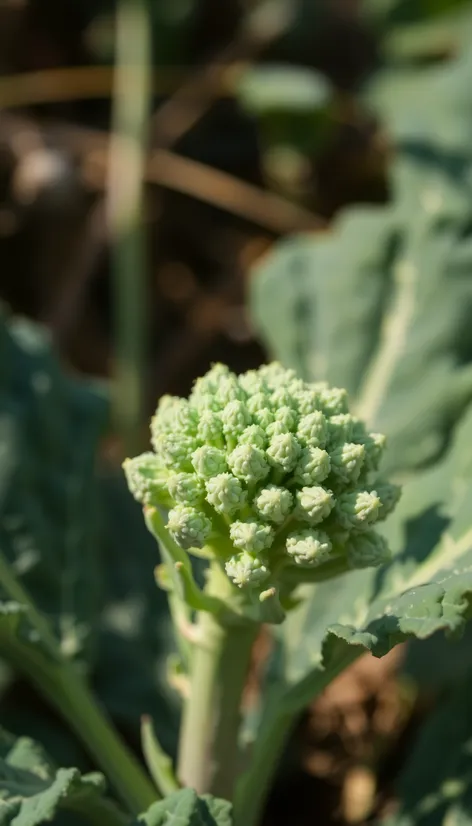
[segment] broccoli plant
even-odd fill
[[[351,570],[382,565],[389,559],[388,545],[374,525],[388,516],[399,498],[400,488],[376,475],[386,442],[382,434],[368,432],[361,420],[349,413],[347,392],[323,383],[307,383],[276,362],[238,377],[225,366],[217,363],[205,376],[197,380],[188,400],[167,396],[161,399],[151,425],[153,451],[126,461],[124,465],[131,491],[143,505],[147,525],[159,541],[165,561],[160,578],[169,590],[177,630],[192,648],[186,662],[190,684],[183,719],[178,773],[181,782],[198,790],[232,798],[240,767],[239,735],[241,698],[247,675],[252,646],[262,623],[279,624],[298,603],[299,586],[331,578]],[[195,581],[189,553],[207,561],[202,589]]]
[[[366,649],[380,657],[405,638],[430,636],[438,630],[459,633],[469,613],[471,540],[470,513],[472,416],[467,412],[447,454],[438,465],[405,483],[405,492],[380,474],[387,441],[350,411],[347,392],[324,382],[304,382],[293,370],[274,363],[238,376],[220,363],[196,381],[188,399],[162,397],[151,423],[152,450],[123,463],[131,491],[142,506],[147,526],[158,541],[162,563],[156,567],[157,585],[167,593],[178,655],[169,660],[168,681],[182,693],[183,710],[176,767],[161,747],[145,701],[141,702],[143,762],[136,759],[93,690],[95,660],[107,659],[98,639],[91,648],[84,628],[96,628],[100,610],[79,612],[84,597],[99,578],[80,542],[62,558],[60,543],[51,559],[39,545],[40,529],[61,513],[70,532],[76,521],[58,504],[72,493],[96,497],[92,462],[76,463],[75,440],[58,441],[40,476],[14,463],[4,464],[4,540],[0,562],[0,655],[32,683],[81,741],[98,771],[56,766],[36,742],[0,731],[2,823],[35,826],[58,816],[65,824],[71,818],[107,826],[160,826],[171,821],[187,826],[256,826],[286,742],[301,710]],[[50,431],[50,417],[45,414],[49,397],[64,401],[63,422],[77,423],[89,391],[63,378],[43,334],[21,334],[11,323],[2,330],[11,361],[22,365],[11,384],[3,378],[12,402],[5,405],[4,423],[41,442]],[[256,700],[248,706],[246,687],[253,648],[263,625],[273,641]],[[97,431],[92,427],[80,442],[80,456],[92,454]],[[29,527],[30,546],[21,541],[15,507],[21,509]],[[433,530],[423,514],[432,506],[441,508]],[[124,668],[150,670],[140,654]],[[112,602],[101,609],[111,617],[118,607]],[[24,554],[37,542],[38,556]],[[76,630],[72,646],[70,627]]]

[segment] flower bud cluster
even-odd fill
[[[215,364],[206,375],[196,381],[188,399],[166,396],[161,399],[151,424],[152,451],[125,462],[124,467],[133,496],[144,504],[164,507],[168,513],[167,530],[178,545],[190,551],[204,547],[220,561],[233,583],[239,587],[258,590],[282,583],[286,570],[309,570],[342,557],[353,568],[376,566],[387,561],[389,548],[374,526],[392,511],[400,495],[397,486],[375,479],[386,440],[381,434],[369,433],[361,421],[349,412],[347,392],[323,383],[307,383],[276,362],[237,376],[222,364]]]

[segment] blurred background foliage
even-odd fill
[[[420,267],[420,302],[406,342],[406,356],[378,413],[395,443],[409,449],[392,453],[392,467],[408,473],[441,457],[470,395],[471,226],[472,10],[471,0],[223,0],[0,0],[0,298],[7,308],[0,325],[0,505],[3,548],[32,592],[39,594],[71,654],[86,662],[93,683],[127,740],[138,749],[140,714],[153,714],[165,748],[174,751],[178,715],[178,693],[166,683],[169,638],[164,599],[152,581],[157,552],[123,483],[118,465],[130,446],[147,444],[147,420],[161,393],[187,393],[192,380],[217,359],[239,370],[250,368],[274,353],[310,375],[324,373],[356,394],[376,356],[380,327],[395,291],[394,265],[407,253]],[[374,663],[366,657],[305,714],[286,757],[284,780],[275,785],[266,824],[359,823],[389,811],[395,786],[420,723],[444,694],[453,709],[466,700],[470,674],[470,634],[447,648],[434,638]],[[88,767],[85,756],[45,705],[6,665],[1,674],[0,722],[12,731],[36,736],[60,763]],[[453,731],[447,742],[450,755],[467,746],[468,722],[463,732]],[[399,788],[418,786],[414,752]],[[449,724],[447,710],[429,718],[433,731]],[[257,689],[258,664],[266,645],[261,639],[249,688]],[[413,387],[415,416],[409,414],[407,389]],[[76,561],[88,557],[87,580]]]

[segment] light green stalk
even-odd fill
[[[190,681],[190,695],[185,705],[180,739],[178,773],[180,781],[202,793],[208,792],[227,799],[233,798],[235,784],[241,769],[239,741],[242,697],[247,678],[252,648],[258,629],[257,623],[227,619],[205,612],[199,612],[197,622],[195,648],[191,664]],[[219,582],[223,581],[215,567],[211,572],[208,590],[212,591],[212,577]]]

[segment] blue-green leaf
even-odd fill
[[[0,327],[0,549],[40,610],[48,615],[64,654],[71,657],[90,655],[100,601],[98,499],[94,470],[96,449],[106,410],[104,398],[95,390],[64,373],[52,349],[45,329],[26,321],[1,315]]]
[[[151,806],[147,813],[138,818],[135,826],[181,826],[232,826],[232,805],[226,801],[208,796],[199,797],[192,789],[184,789]]]
[[[468,678],[456,686],[451,694],[432,715],[423,727],[397,783],[398,807],[396,813],[382,820],[383,826],[440,826],[444,823],[470,825],[472,806],[472,783],[471,762],[472,740],[472,706],[470,699],[472,681],[470,673]]]
[[[75,768],[55,768],[39,745],[28,738],[21,738],[17,740],[0,728],[0,826],[36,826],[52,820],[59,811],[78,813],[97,826],[126,826],[127,819],[114,804],[104,798],[106,785],[103,776],[97,773],[83,775]]]

